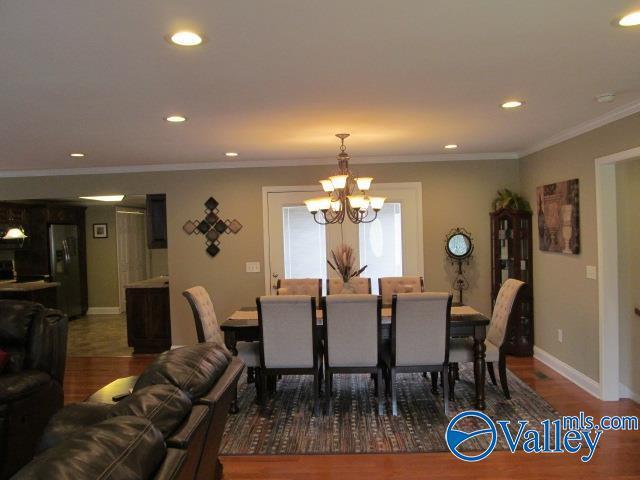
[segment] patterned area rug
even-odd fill
[[[419,374],[401,374],[397,376],[398,394],[398,416],[393,418],[387,405],[385,415],[378,417],[373,382],[368,375],[334,375],[334,396],[332,414],[313,415],[311,376],[285,376],[278,383],[277,391],[262,415],[255,401],[255,385],[246,385],[246,375],[239,384],[239,414],[228,416],[221,455],[343,454],[364,453],[420,453],[448,451],[443,437],[449,421],[443,412],[442,394],[435,396],[430,392],[430,381]],[[537,425],[541,420],[558,418],[558,414],[548,403],[510,372],[507,372],[512,399],[506,401],[500,388],[488,382],[486,386],[486,413],[494,420],[511,420],[514,424],[519,420],[533,421]],[[450,418],[462,411],[474,409],[475,398],[472,365],[460,368],[460,381],[456,382],[456,400],[450,403]],[[466,442],[461,450],[478,450],[486,445],[484,435]],[[497,449],[508,448],[500,434]]]

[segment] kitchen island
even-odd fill
[[[0,281],[0,299],[26,300],[42,304],[48,308],[58,308],[57,295],[57,288],[61,285],[57,282],[48,282],[44,280],[24,282],[17,282],[14,280]]]
[[[161,276],[130,283],[125,286],[128,345],[134,349],[134,354],[141,353],[158,353],[170,349],[171,343],[170,311],[169,302],[169,277]]]

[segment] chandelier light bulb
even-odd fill
[[[320,182],[325,192],[332,192],[334,191],[334,187],[332,181],[329,179],[325,179],[318,181]]]
[[[370,187],[373,180],[373,178],[371,177],[359,177],[355,179],[359,190],[364,191],[362,192],[368,191]]]
[[[317,205],[320,211],[328,211],[331,206],[331,199],[328,195],[327,197],[320,197],[316,199]]]
[[[318,205],[316,199],[307,199],[309,200],[305,200],[305,204],[309,212],[313,214],[317,213],[318,209]]]
[[[340,190],[345,188],[347,182],[348,176],[349,175],[347,175],[343,174],[329,177],[329,179],[331,182],[335,190]]]
[[[386,199],[386,197],[370,197],[370,203],[372,208],[376,211],[380,210],[383,206]]]

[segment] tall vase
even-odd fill
[[[341,291],[342,294],[356,294],[355,289],[353,285],[352,285],[350,281],[345,281],[347,282],[343,282],[343,285]]]

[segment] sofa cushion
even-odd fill
[[[68,405],[54,415],[50,420],[40,439],[36,452],[40,452],[56,446],[86,427],[92,426],[108,418],[111,406],[107,404],[88,402]]]
[[[30,327],[33,320],[39,316],[43,315],[44,309],[42,305],[33,302],[13,300],[0,300],[0,347],[11,355],[5,371],[14,373],[22,370],[25,360]]]
[[[184,391],[192,401],[202,396],[209,391],[217,380],[227,368],[230,358],[222,347],[213,343],[201,343],[168,351],[161,354],[148,366],[138,379],[133,390],[135,392],[150,385],[163,384],[172,384]]]
[[[46,373],[37,371],[25,370],[19,373],[9,373],[0,375],[0,403],[5,403],[26,397],[46,385],[51,381],[51,377]]]
[[[162,433],[165,439],[173,433],[192,409],[192,401],[181,389],[173,385],[165,384],[153,385],[137,390],[130,395],[114,405],[109,412],[109,417],[130,415],[144,417],[151,421],[156,428]]]
[[[39,455],[16,474],[13,478],[19,480],[49,478],[59,480],[93,480],[97,479],[128,480],[151,478],[162,462],[166,454],[166,449],[162,435],[148,420],[140,417],[125,416],[111,418],[76,433],[63,442]]]

